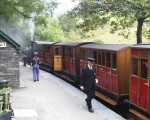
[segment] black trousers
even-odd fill
[[[90,109],[92,108],[92,100],[94,97],[94,93],[96,92],[89,94],[87,94],[87,98],[85,100],[87,104],[89,110]]]

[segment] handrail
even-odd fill
[[[150,77],[147,77],[148,82],[144,84],[149,87],[150,87]]]

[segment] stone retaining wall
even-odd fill
[[[19,87],[20,82],[19,81],[19,55],[15,48],[10,44],[8,42],[6,47],[0,47],[0,80],[1,80],[5,79],[10,81],[10,85],[13,87]],[[0,42],[4,42],[2,41],[6,42],[5,41],[1,39],[3,38],[0,38]]]

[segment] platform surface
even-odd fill
[[[57,77],[49,73],[42,71],[40,71],[40,81],[38,82],[33,82],[32,77],[32,68],[28,66],[29,67],[24,67],[20,64],[20,69],[21,87],[18,89],[14,89],[11,95],[11,100],[15,115],[16,119],[14,120],[68,120],[126,120],[96,100],[95,99],[91,102],[93,102],[93,107],[95,111],[94,113],[88,113],[84,98],[87,96],[84,93]]]

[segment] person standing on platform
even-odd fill
[[[89,112],[93,113],[94,111],[92,107],[92,99],[94,98],[96,89],[96,83],[99,81],[96,79],[96,75],[93,65],[94,59],[92,58],[88,58],[88,63],[86,67],[84,67],[86,68],[82,70],[81,81],[80,89],[85,91],[85,92],[87,96],[87,98],[85,99],[88,109]]]
[[[27,60],[27,56],[25,54],[23,57],[23,64],[26,68]]]
[[[39,81],[39,59],[37,51],[36,53],[35,51],[34,56],[32,60],[33,74],[33,78],[34,82]]]

